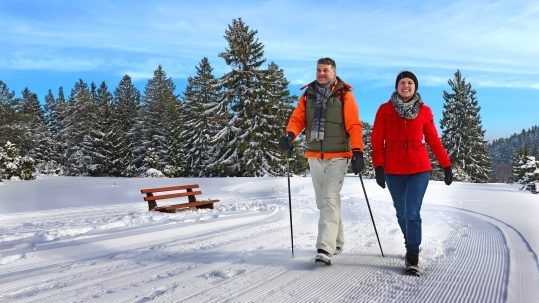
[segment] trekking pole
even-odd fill
[[[365,188],[362,178],[362,176],[360,173],[359,176],[363,190],[368,207],[370,215],[374,228],[375,232],[378,242],[382,256],[382,257],[386,257],[384,255],[380,241],[376,227],[373,217],[369,202]]]
[[[290,226],[291,240],[291,245],[292,255],[294,258],[294,249],[293,234],[292,215],[291,195],[290,182],[290,172],[289,165],[290,151],[287,151],[287,171],[288,187],[289,207]]]

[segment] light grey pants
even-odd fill
[[[317,249],[322,249],[333,255],[336,247],[343,247],[344,243],[344,237],[341,213],[341,202],[340,193],[348,165],[348,158],[319,159],[315,158],[309,158],[308,160],[313,183],[316,197],[317,208],[319,209],[320,213],[318,228],[318,236],[316,246]]]

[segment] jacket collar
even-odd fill
[[[350,85],[343,81],[342,81],[337,75],[336,80],[332,88],[332,92],[336,91],[343,88],[350,91],[352,90],[352,87]],[[301,87],[300,90],[305,90],[303,89],[308,88],[306,92],[308,92],[313,93],[315,88],[314,87],[316,80]]]

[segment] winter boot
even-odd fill
[[[330,266],[331,265],[332,255],[327,252],[327,251],[320,249],[318,249],[317,252],[318,252],[315,260],[316,263],[322,263],[328,266]]]
[[[343,248],[341,247],[336,247],[334,254],[334,256],[341,254],[343,252]]]
[[[419,256],[417,253],[413,253],[407,252],[405,258],[406,275],[416,276],[420,277],[420,270],[419,272],[418,262]]]

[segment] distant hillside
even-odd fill
[[[511,171],[511,164],[512,158],[516,151],[527,145],[531,153],[537,156],[539,151],[539,125],[523,131],[521,133],[512,135],[508,138],[497,139],[487,145],[487,151],[492,158],[493,170],[493,179],[497,182],[506,182],[510,181]]]

